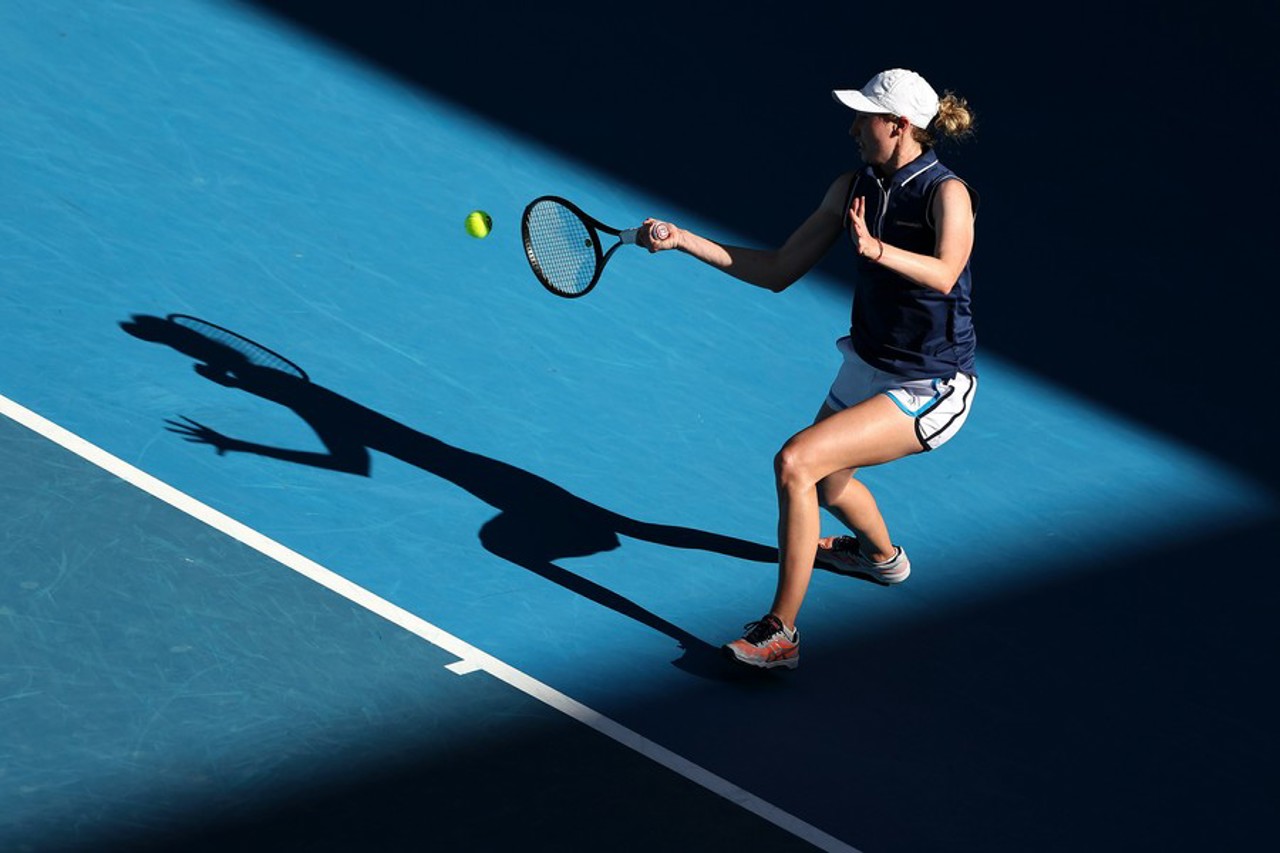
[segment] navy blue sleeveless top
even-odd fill
[[[971,314],[971,274],[968,262],[949,295],[913,283],[866,258],[859,257],[851,317],[850,339],[855,352],[872,367],[910,379],[945,377],[960,372],[975,374],[976,337]],[[865,196],[865,220],[872,236],[910,252],[933,255],[937,234],[930,210],[937,189],[945,180],[960,179],[939,161],[931,148],[886,180],[880,178],[871,166],[864,167],[852,180],[845,210],[857,196]],[[978,195],[969,187],[975,213],[978,205]]]

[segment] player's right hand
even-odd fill
[[[648,217],[639,230],[637,237],[637,243],[652,253],[678,248],[680,231],[675,225]]]

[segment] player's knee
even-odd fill
[[[775,477],[780,488],[809,488],[817,481],[802,443],[792,440],[783,446],[775,456],[774,463]]]

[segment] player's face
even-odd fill
[[[863,113],[855,113],[855,118],[849,132],[850,136],[856,141],[863,160],[868,165],[881,166],[888,162],[892,155],[896,146],[896,136],[897,124],[891,116]]]

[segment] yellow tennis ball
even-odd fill
[[[476,238],[484,238],[489,234],[492,228],[492,220],[489,214],[482,210],[475,210],[468,214],[465,220],[465,228],[468,234]]]

